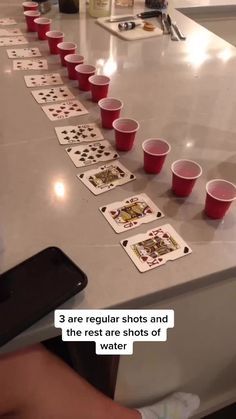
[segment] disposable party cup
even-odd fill
[[[46,40],[47,38],[46,33],[50,30],[50,26],[52,21],[51,19],[39,17],[40,18],[37,18],[33,21],[35,22],[38,34],[38,39],[42,40]]]
[[[66,55],[70,54],[74,54],[77,47],[77,46],[75,43],[71,42],[61,42],[59,43],[58,43],[57,47],[60,55],[61,63],[62,66],[66,66],[65,57]]]
[[[112,125],[115,131],[115,135],[116,149],[122,151],[128,151],[132,149],[136,133],[137,132],[139,128],[139,124],[136,120],[132,119],[124,118],[119,118],[119,119],[114,120]]]
[[[38,10],[38,4],[37,2],[25,1],[27,2],[23,2],[22,4],[24,11],[37,10]]]
[[[171,167],[172,173],[172,189],[174,193],[178,196],[182,197],[186,197],[190,195],[198,177],[200,177],[202,173],[202,169],[200,165],[193,161],[189,160],[185,160],[180,160],[174,161]]]
[[[50,53],[53,54],[59,54],[59,52],[57,47],[58,43],[62,42],[64,38],[64,33],[59,31],[49,31],[45,33],[48,41]]]
[[[151,173],[156,174],[160,172],[162,168],[167,155],[170,152],[171,148],[170,144],[166,141],[162,139],[154,138],[150,138],[152,139],[148,139],[143,142],[142,146],[144,153],[144,169],[147,173]]]
[[[91,91],[92,99],[94,102],[98,102],[101,99],[107,97],[110,80],[110,78],[106,76],[102,75],[94,75],[90,77],[89,78],[90,87]]]
[[[25,11],[24,14],[26,22],[28,32],[35,32],[37,31],[37,27],[35,22],[34,20],[38,17],[40,16],[40,12],[36,10],[27,10],[29,11]]]
[[[83,63],[84,62],[84,58],[82,55],[74,54],[69,54],[64,57],[66,63],[68,74],[69,79],[73,80],[77,80],[77,74],[75,68],[78,65]]]
[[[213,219],[220,219],[224,217],[231,204],[236,198],[236,186],[232,183],[228,181],[221,179],[215,179],[210,181],[206,185],[206,195],[205,208],[205,212],[207,216]]]
[[[123,106],[123,102],[121,100],[108,97],[110,98],[104,98],[100,100],[99,100],[98,104],[100,108],[101,114],[102,126],[103,128],[112,129],[114,125],[112,125],[115,120],[119,118],[121,110]]]
[[[79,89],[85,91],[89,91],[90,89],[89,77],[95,74],[96,68],[92,65],[84,64],[80,64],[75,67],[75,69],[76,73],[79,87]]]

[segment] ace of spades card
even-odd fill
[[[147,223],[161,218],[165,215],[162,212],[147,195],[143,193],[143,194],[136,195],[128,198],[123,201],[110,204],[99,208],[101,212],[117,234],[137,227],[144,223]]]
[[[96,168],[77,175],[78,178],[96,195],[103,193],[123,184],[127,183],[131,181],[135,180],[136,177],[118,161],[114,161],[113,163]]]
[[[119,155],[109,142],[105,140],[101,142],[97,142],[89,144],[76,146],[74,147],[66,148],[66,152],[73,162],[76,167],[82,167],[91,165],[99,162],[111,160],[119,158]]]
[[[140,272],[144,272],[165,264],[168,261],[172,261],[186,255],[190,254],[192,251],[186,243],[178,234],[170,224],[166,224],[161,226],[146,232],[146,233],[137,235],[121,241],[120,243]]]
[[[88,123],[90,124],[72,125],[60,127],[55,127],[55,130],[60,144],[75,144],[77,143],[99,141],[104,139],[103,134],[95,123]]]

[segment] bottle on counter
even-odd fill
[[[62,13],[78,13],[79,11],[79,0],[59,0],[59,11]]]
[[[110,15],[111,4],[111,0],[89,0],[89,14],[93,17],[105,17]]]

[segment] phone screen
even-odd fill
[[[50,247],[35,255],[6,272],[0,275],[0,345],[4,344],[11,339],[54,309],[87,286],[87,278],[84,272],[71,261],[59,248],[54,247]]]

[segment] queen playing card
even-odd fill
[[[143,194],[136,195],[128,198],[123,201],[110,204],[99,208],[101,212],[117,234],[137,227],[144,223],[147,223],[161,218],[165,215],[162,212],[147,195],[143,193]]]
[[[118,161],[115,161],[111,163],[97,168],[77,175],[78,178],[96,195],[103,193],[128,182],[135,180],[136,177]]]
[[[185,241],[181,238],[170,224],[166,224],[161,226],[146,232],[146,233],[137,235],[121,241],[120,243],[140,272],[144,272],[162,265],[168,261],[172,261],[183,256],[189,255],[192,251]]]

